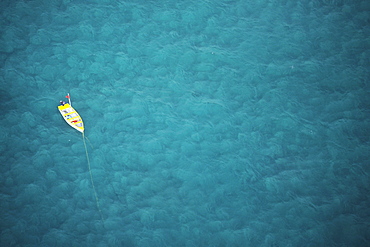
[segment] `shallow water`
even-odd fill
[[[368,211],[369,165],[369,17],[370,5],[365,1],[234,1],[89,1],[5,1],[1,1],[0,79],[3,86],[0,91],[2,116],[0,128],[1,198],[1,246],[364,246],[369,245]],[[58,113],[57,104],[69,91],[73,104],[84,120],[93,177],[104,219],[100,219],[92,188],[81,134],[69,127]]]

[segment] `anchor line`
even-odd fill
[[[82,137],[84,145],[86,157],[87,159],[89,174],[90,174],[90,178],[92,186],[94,193],[95,198],[97,207],[102,221],[104,221],[103,215],[101,210],[99,200],[95,187],[92,174],[91,169],[90,161],[87,149],[87,145],[86,144],[84,132],[82,132]]]

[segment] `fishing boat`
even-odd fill
[[[61,101],[61,103],[58,107],[59,110],[65,121],[72,127],[82,133],[84,133],[84,125],[82,119],[76,110],[72,107],[70,98],[69,93],[68,94],[66,97],[66,99],[67,97],[69,102],[67,103],[63,101]]]

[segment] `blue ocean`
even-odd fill
[[[250,247],[330,247],[370,247],[370,1],[362,0],[107,0],[2,0],[0,4],[0,155],[0,247],[77,247]],[[84,136],[66,123],[58,110],[59,103],[68,93],[85,126]]]

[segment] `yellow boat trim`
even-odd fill
[[[63,105],[59,105],[58,108],[63,109],[70,108],[71,106],[67,103]]]
[[[72,112],[70,112],[63,115],[64,116],[69,115],[73,113],[79,114],[75,111]]]

